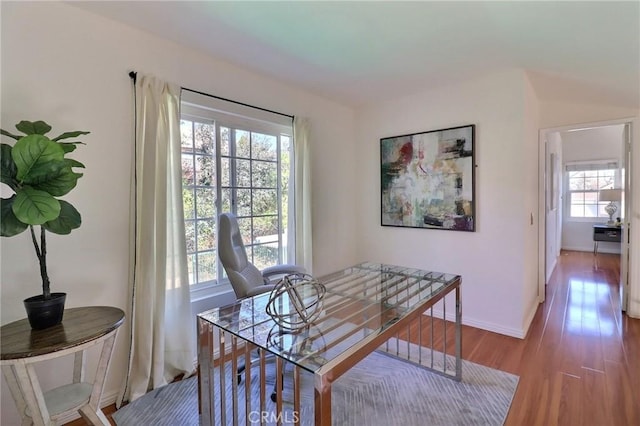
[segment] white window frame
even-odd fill
[[[222,126],[230,129],[272,135],[277,137],[277,203],[279,263],[293,263],[294,259],[295,247],[287,246],[287,258],[283,258],[283,244],[290,244],[295,238],[288,238],[284,242],[282,237],[283,229],[281,162],[281,140],[284,136],[289,138],[290,163],[289,167],[288,214],[289,220],[287,234],[294,232],[293,221],[294,215],[293,132],[291,119],[285,120],[281,117],[275,117],[260,110],[253,111],[247,107],[192,93],[183,93],[181,104],[181,119],[215,125],[216,137],[215,148],[216,180],[215,188],[216,194],[215,219],[217,231],[217,217],[222,211],[222,170],[221,135],[220,130]],[[212,296],[227,291],[230,287],[229,282],[217,255],[217,278],[211,281],[190,285],[192,301]],[[232,207],[232,212],[237,214],[237,205]],[[233,157],[234,152],[229,152],[227,159]],[[197,221],[197,210],[193,216]],[[235,147],[230,139],[230,147]],[[235,186],[235,182],[230,182],[230,186]],[[243,113],[253,115],[247,117]],[[249,188],[253,188],[253,183]]]
[[[572,216],[571,211],[571,194],[575,192],[585,193],[588,192],[598,194],[599,190],[580,190],[572,191],[570,188],[570,173],[578,171],[601,170],[614,170],[614,188],[619,188],[621,180],[621,171],[617,160],[613,159],[607,160],[579,161],[565,163],[564,170],[565,216],[567,221],[574,222],[600,223],[608,220],[609,215],[592,217],[576,216]],[[595,203],[600,204],[599,200]]]

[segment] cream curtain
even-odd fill
[[[180,88],[152,77],[138,74],[136,84],[136,120],[135,167],[132,185],[132,204],[131,291],[131,336],[128,374],[118,402],[132,401],[149,391],[166,384],[179,374],[193,372],[195,329],[191,313],[185,242],[181,173],[180,126]]]
[[[308,118],[295,117],[293,122],[294,144],[294,154],[295,228],[295,263],[304,267],[310,274],[312,271],[312,226],[311,167],[309,139],[310,131],[310,124]]]

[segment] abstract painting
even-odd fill
[[[474,146],[475,124],[457,127],[385,138],[380,139],[381,157],[381,226],[391,226],[468,231],[475,232],[475,161]]]

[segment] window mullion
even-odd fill
[[[282,199],[281,170],[281,151],[282,135],[278,134],[276,137],[276,156],[277,162],[276,171],[277,169],[276,178],[277,211],[277,224],[278,246],[279,247],[278,254],[278,262],[283,264],[284,254],[284,247],[282,239],[283,229]]]
[[[222,210],[222,184],[221,186],[222,178],[221,155],[222,134],[218,121],[214,121],[215,136],[216,138],[215,149],[213,153],[214,159],[213,163],[215,164],[216,188],[215,214],[216,232],[218,228],[218,218]],[[223,277],[223,266],[220,260],[220,256],[217,254],[216,267],[216,274],[217,282],[221,284]],[[220,237],[216,234],[216,240]],[[217,252],[217,246],[216,248],[216,254]]]

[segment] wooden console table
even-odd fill
[[[86,420],[95,425],[111,425],[100,409],[100,401],[117,331],[124,320],[124,313],[120,308],[97,306],[74,308],[65,310],[62,324],[43,330],[32,330],[26,318],[0,327],[1,364],[3,373],[22,418],[22,424],[51,425],[68,413],[78,411]],[[34,368],[35,363],[60,357],[74,353],[73,382],[43,393]],[[85,365],[86,349],[103,342],[102,349],[93,384],[85,382]]]

